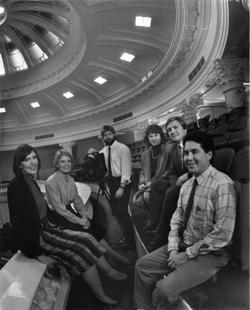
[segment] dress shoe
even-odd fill
[[[130,247],[128,241],[124,238],[120,240],[118,244],[119,249],[120,249],[124,251],[129,249]]]
[[[120,281],[125,280],[127,278],[127,274],[121,272],[114,269],[110,269],[110,271],[106,274],[110,277],[109,278]]]
[[[161,247],[161,245],[162,247],[164,243],[158,234],[156,234],[154,238],[152,240],[148,245],[147,248],[149,252],[151,252]]]
[[[157,225],[153,223],[150,221],[143,227],[143,230],[147,232],[152,231],[154,231],[155,230]]]

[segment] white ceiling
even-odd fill
[[[7,74],[0,77],[0,107],[5,107],[6,113],[0,113],[0,149],[5,150],[12,149],[24,141],[37,146],[75,140],[96,135],[104,123],[112,124],[115,117],[131,112],[132,116],[125,120],[115,123],[118,129],[130,129],[150,116],[157,116],[179,103],[184,99],[200,90],[206,84],[208,72],[211,68],[213,60],[222,56],[226,43],[228,28],[228,0],[215,1],[185,0],[34,0],[4,0],[4,4],[8,14],[7,19],[0,27],[0,49]],[[9,55],[16,48],[20,49],[29,69],[17,72],[12,68]],[[45,61],[34,59],[30,51],[30,46],[35,42],[48,57]],[[135,27],[135,19],[136,15],[152,17],[151,28]],[[203,56],[205,61],[201,69],[190,82],[188,78]],[[136,56],[130,63],[120,59],[123,51]],[[55,45],[48,38],[48,31],[54,33],[58,39],[59,44]],[[104,85],[97,84],[94,80],[99,75],[108,80]],[[66,99],[61,95],[67,91],[73,92],[74,98]],[[39,102],[40,107],[33,109],[30,102]],[[45,136],[37,141],[36,136]],[[12,43],[6,40],[6,34]]]

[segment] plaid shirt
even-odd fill
[[[186,252],[190,259],[200,254],[206,254],[212,251],[217,251],[230,244],[234,230],[236,211],[236,190],[233,182],[228,176],[221,172],[211,166],[197,178],[198,185],[195,192],[193,207],[185,230],[182,236],[178,236],[183,224],[184,214],[193,185],[194,177],[185,182],[181,189],[178,201],[177,209],[173,215],[171,222],[171,229],[169,236],[168,251],[177,250],[178,252],[180,242],[183,241],[187,247]]]

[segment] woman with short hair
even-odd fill
[[[44,198],[36,182],[37,173],[41,165],[39,157],[36,150],[29,145],[25,144],[19,146],[16,150],[14,155],[13,168],[15,178],[11,181],[7,192],[11,225],[12,225],[12,250],[15,252],[19,250],[28,257],[37,259],[48,266],[56,262],[61,265],[68,271],[71,276],[76,276],[81,275],[92,289],[98,299],[103,302],[109,304],[116,304],[117,301],[107,296],[103,290],[97,267],[103,270],[111,279],[121,280],[125,279],[126,275],[112,268],[103,256],[106,251],[97,241],[94,237],[85,232],[79,232],[68,229],[63,230],[50,219],[50,211]]]
[[[166,169],[169,165],[169,153],[171,149],[171,145],[166,142],[165,136],[162,129],[159,125],[155,124],[151,124],[146,128],[144,140],[148,147],[142,154],[141,159],[142,168],[140,176],[139,185],[138,189],[141,191],[148,191],[150,194],[151,187],[151,183],[159,179],[161,179],[163,174],[165,173]],[[145,230],[152,225],[151,218],[151,213],[145,227],[144,228]],[[150,212],[150,208],[148,211]]]
[[[104,238],[106,231],[106,229],[96,222],[94,214],[92,221],[88,216],[87,209],[91,203],[89,199],[84,203],[78,192],[77,187],[73,179],[70,175],[73,159],[71,153],[64,149],[60,149],[55,154],[53,163],[55,171],[46,181],[45,187],[48,200],[50,206],[53,210],[52,212],[54,223],[57,223],[60,227],[78,231],[83,231],[92,235],[105,249],[108,254],[118,261],[127,264],[131,263],[129,259],[113,250]]]

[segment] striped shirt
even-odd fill
[[[187,247],[186,252],[188,257],[192,258],[200,254],[206,254],[212,251],[217,251],[230,244],[235,226],[236,206],[236,191],[233,181],[225,174],[211,166],[199,176],[197,178],[198,185],[195,192],[194,201],[188,222],[185,230],[183,236],[179,236],[183,223],[185,210],[187,205],[194,181],[195,176],[185,182],[181,189],[179,196],[177,208],[171,220],[171,229],[169,236],[168,251],[179,250],[179,245],[182,240]]]

